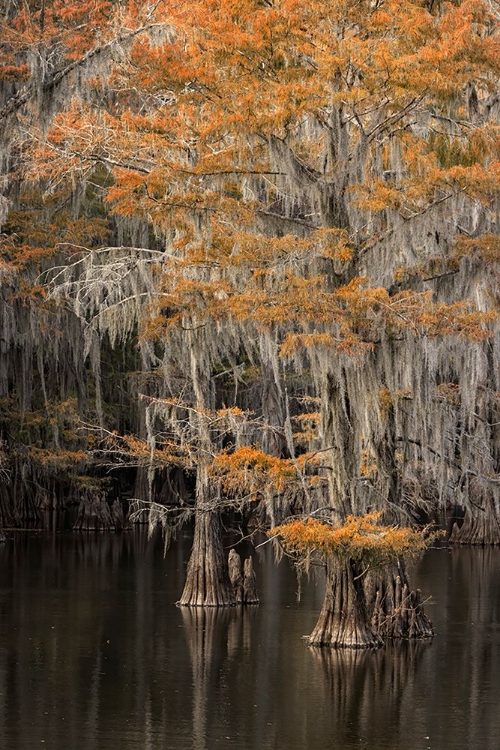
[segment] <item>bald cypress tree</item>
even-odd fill
[[[498,339],[495,303],[499,253],[494,214],[498,191],[495,14],[481,1],[428,8],[417,2],[315,2],[306,6],[293,0],[269,3],[191,3],[173,10],[168,4],[133,4],[130,18],[99,16],[105,43],[98,40],[87,16],[84,36],[60,42],[66,57],[42,73],[23,67],[35,47],[22,12],[9,18],[25,35],[25,57],[17,58],[8,39],[2,54],[18,65],[2,111],[3,121],[14,122],[20,113],[30,113],[30,139],[22,142],[18,190],[36,189],[45,200],[63,187],[75,202],[75,216],[88,231],[71,240],[75,219],[65,218],[64,256],[44,262],[42,278],[52,303],[68,317],[63,327],[72,341],[84,331],[82,354],[95,383],[95,423],[110,432],[101,372],[102,352],[137,342],[144,379],[155,386],[138,389],[143,432],[134,425],[143,445],[158,447],[155,435],[168,434],[166,457],[196,475],[196,507],[218,514],[221,500],[210,479],[210,464],[219,454],[250,445],[272,457],[292,461],[304,503],[327,503],[339,519],[377,507],[395,521],[446,511],[458,503],[466,520],[451,538],[459,542],[498,543]],[[233,406],[252,409],[261,423],[215,428],[213,414],[227,405],[219,374],[228,370]],[[300,398],[315,399],[315,429],[298,439],[292,427]],[[112,230],[105,237],[89,230],[89,208],[75,197],[94,195],[93,208]],[[297,470],[297,460],[305,450],[321,456],[314,493],[309,488],[312,462]],[[286,506],[281,490],[267,492],[267,516]],[[41,96],[52,96],[51,118],[45,122],[37,108]],[[9,336],[6,355],[12,364],[17,344]],[[54,29],[60,6],[49,3]],[[79,72],[88,83],[75,97]],[[5,241],[11,250],[17,244],[12,232]],[[216,594],[211,603],[225,603],[225,594]]]

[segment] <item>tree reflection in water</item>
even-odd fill
[[[255,555],[262,602],[258,607],[217,609],[181,608],[174,606],[182,587],[191,539],[180,537],[164,559],[162,541],[134,533],[119,536],[41,535],[13,535],[0,548],[0,736],[5,750],[28,750],[50,746],[51,750],[255,750],[427,750],[462,750],[500,747],[500,715],[497,704],[500,691],[500,549],[431,550],[419,564],[412,580],[434,596],[426,605],[438,631],[433,641],[390,643],[376,651],[312,649],[301,636],[311,632],[323,599],[323,587],[311,581],[304,585],[300,605],[296,601],[296,577],[285,561],[277,567],[267,546]]]
[[[181,612],[191,660],[193,683],[192,716],[193,746],[194,750],[211,750],[209,742],[209,734],[214,715],[222,708],[216,696],[223,696],[223,703],[228,701],[229,697],[221,682],[230,662],[237,659],[241,651],[249,651],[251,646],[252,621],[256,612],[256,607],[209,608],[191,607],[181,607]]]
[[[404,723],[401,710],[411,699],[411,692],[415,689],[416,677],[423,655],[433,646],[429,640],[421,641],[396,641],[378,650],[310,648],[311,658],[315,660],[322,671],[328,688],[329,704],[339,726],[344,728],[346,736],[369,737],[375,725],[381,735],[380,728],[385,727],[387,747],[404,747]]]

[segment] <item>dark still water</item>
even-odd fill
[[[176,608],[190,545],[188,536],[179,540],[164,559],[160,537],[148,542],[141,531],[115,536],[51,535],[47,533],[16,535],[0,546],[0,747],[4,750],[228,750],[350,750],[356,748],[382,749],[495,750],[500,747],[500,549],[433,550],[428,553],[413,574],[413,582],[433,597],[427,608],[439,633],[432,643],[398,644],[373,653],[335,652],[307,648],[301,636],[311,632],[322,600],[321,584],[304,583],[302,601],[297,605],[295,576],[286,562],[276,567],[268,545],[254,552],[262,604],[252,609],[203,612]]]

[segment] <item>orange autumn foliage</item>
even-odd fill
[[[94,307],[70,284],[65,305],[77,299],[86,334],[92,330],[101,343],[109,330],[111,345],[139,336],[140,347],[177,387],[174,370],[181,371],[184,403],[197,401],[197,425],[204,421],[216,455],[223,441],[211,400],[196,396],[196,370],[183,354],[190,349],[213,386],[226,362],[259,369],[259,342],[273,341],[276,373],[283,366],[292,392],[297,383],[290,369],[321,353],[324,369],[328,361],[364,363],[376,359],[378,346],[397,341],[400,358],[405,340],[450,338],[475,343],[490,337],[497,320],[490,283],[498,264],[498,246],[487,218],[499,196],[499,129],[493,113],[500,59],[496,12],[483,0],[430,4],[415,0],[316,0],[307,4],[296,0],[196,0],[192,3],[91,0],[66,5],[60,0],[22,4],[5,25],[0,54],[13,95],[0,117],[14,125],[12,191],[21,197],[4,226],[2,270],[37,275],[55,261],[65,266],[77,251],[83,267],[95,248],[123,244],[122,254],[154,249],[159,259],[135,275],[133,266],[101,293],[99,274],[92,276]],[[311,477],[300,463],[268,455],[253,445],[218,455],[210,469],[228,493],[274,491]],[[492,274],[479,300],[458,283],[450,295],[431,282],[436,274],[459,273],[471,261]],[[145,441],[125,437],[109,449],[143,465],[150,456]],[[192,468],[197,460],[195,435],[186,457],[168,430],[163,459]],[[356,463],[364,478],[377,475],[369,452]],[[305,428],[296,442],[326,439]],[[473,211],[480,219],[471,227],[459,223]],[[118,286],[133,277],[131,288],[119,299]],[[46,99],[52,104],[42,116],[39,108]],[[161,466],[161,453],[153,453],[151,461]],[[20,284],[27,306],[31,294]],[[136,308],[125,315],[130,298]],[[454,235],[463,232],[450,252]],[[42,297],[34,283],[32,297]],[[483,225],[491,231],[477,237]],[[232,442],[229,426],[223,437]]]
[[[276,527],[269,532],[270,536],[278,538],[288,552],[302,556],[314,550],[326,555],[332,555],[356,560],[372,565],[385,565],[400,557],[408,557],[424,551],[436,537],[436,534],[429,534],[427,530],[419,530],[397,526],[384,526],[379,524],[380,513],[370,513],[364,516],[348,516],[342,525],[330,525],[312,518],[304,520],[294,520]]]
[[[230,452],[223,452],[216,456],[210,470],[213,478],[219,480],[225,492],[233,496],[254,495],[255,499],[266,492],[272,494],[281,493],[289,486],[296,486],[301,475],[307,483],[315,484],[319,478],[312,475],[306,475],[306,471],[313,468],[318,462],[317,456],[313,453],[304,453],[295,460],[279,458],[268,454],[252,446],[245,446]]]

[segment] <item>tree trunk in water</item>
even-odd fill
[[[121,531],[125,528],[127,524],[123,510],[120,500],[115,499],[111,508],[111,514],[113,526],[116,531]]]
[[[236,603],[235,591],[230,580],[227,559],[222,541],[222,526],[219,512],[216,506],[209,469],[213,448],[210,431],[210,426],[206,414],[212,407],[211,400],[212,383],[206,353],[207,341],[197,338],[191,330],[188,341],[190,349],[191,375],[196,407],[191,413],[192,427],[198,443],[195,500],[195,522],[194,537],[184,590],[177,605],[192,607],[222,607],[231,606]],[[197,335],[204,336],[203,331]]]
[[[210,510],[204,510],[196,513],[193,545],[187,571],[186,583],[178,605],[194,607],[221,607],[234,605],[236,601],[235,593],[229,577],[228,566],[222,541],[222,527],[219,512]]]
[[[354,561],[349,559],[330,558],[327,562],[327,574],[325,600],[317,623],[309,639],[309,644],[313,646],[327,646],[335,648],[374,648],[382,645],[382,640],[372,627],[367,610],[362,580],[359,574],[358,567]]]
[[[258,604],[259,600],[257,595],[256,576],[253,567],[253,562],[251,557],[245,558],[243,569],[243,604]]]
[[[255,604],[259,603],[256,587],[256,577],[253,568],[253,562],[251,557],[246,558],[242,569],[241,557],[233,548],[229,554],[228,561],[229,575],[235,595],[235,604]]]
[[[104,496],[96,496],[91,493],[84,496],[80,502],[77,519],[73,526],[73,530],[80,531],[107,531],[114,530],[115,526],[110,507]]]
[[[243,602],[243,578],[241,560],[240,555],[233,549],[229,552],[228,561],[229,575],[235,598],[235,603],[239,604]]]
[[[148,476],[148,468],[140,465],[137,469],[137,471],[133,491],[133,497],[142,500],[148,500],[150,497],[150,484]]]
[[[420,589],[411,591],[407,575],[403,565],[398,563],[397,568],[378,575],[369,575],[365,581],[364,587],[373,629],[383,638],[406,639],[413,639],[434,637],[434,630],[432,624],[424,611]]]
[[[466,508],[464,520],[461,526],[454,523],[449,540],[450,544],[467,545],[500,545],[500,525],[498,516],[495,509],[494,498],[484,496],[479,498],[481,505]]]
[[[16,526],[21,526],[21,520],[15,512],[14,505],[12,497],[11,488],[6,485],[0,486],[0,528],[5,527],[10,528]]]

